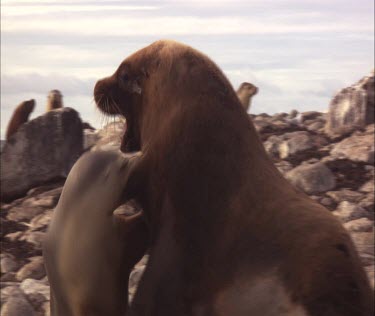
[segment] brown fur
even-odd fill
[[[124,193],[129,197],[129,186],[133,180],[132,171],[140,156],[124,157],[118,153],[97,151],[84,154],[76,163],[69,174],[58,204],[56,208],[43,245],[43,254],[46,268],[51,288],[51,316],[124,315],[128,304],[128,278],[133,267],[141,258],[145,251],[148,244],[148,231],[141,212],[132,216],[114,215],[113,211],[123,202]]]
[[[64,107],[63,106],[63,97],[60,91],[58,90],[51,90],[48,95],[47,98],[47,103],[46,110],[47,112],[53,110]]]
[[[251,105],[251,101],[252,97],[258,93],[258,88],[254,85],[250,83],[246,82],[243,82],[238,89],[236,93],[241,103],[245,109],[247,111],[248,111]]]
[[[18,105],[14,111],[12,116],[8,124],[6,135],[7,140],[18,130],[21,125],[27,122],[29,117],[35,106],[35,101],[36,100],[32,99],[31,100],[25,101]]]
[[[122,145],[124,151],[141,149],[144,155],[138,169],[138,179],[143,179],[136,197],[143,208],[151,230],[151,244],[150,259],[128,315],[232,315],[257,315],[372,316],[372,295],[369,284],[352,241],[340,223],[324,208],[293,188],[281,175],[267,155],[253,125],[226,77],[210,59],[190,47],[172,41],[159,41],[126,58],[113,75],[97,82],[94,93],[99,108],[106,113],[125,115],[128,125]],[[262,279],[270,284],[268,292],[257,292],[257,288],[262,287]],[[274,287],[272,282],[278,282],[279,297],[271,292]],[[281,308],[272,312],[275,304]]]

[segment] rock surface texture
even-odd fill
[[[1,174],[0,179],[2,192],[1,199],[5,202],[24,195],[30,189],[38,185],[46,183],[62,177],[66,177],[72,166],[82,153],[83,147],[82,123],[78,113],[74,110],[70,108],[62,108],[64,109],[53,110],[22,125],[16,133],[12,135],[5,145],[1,154]]]
[[[363,78],[355,84],[342,90],[332,99],[329,110],[329,113],[326,125],[326,131],[329,135],[334,137],[337,136],[345,135],[359,128],[362,128],[369,124],[374,123],[374,71],[370,75]]]
[[[326,115],[318,112],[305,112],[298,115],[294,112],[290,114],[280,113],[272,116],[267,114],[251,115],[267,150],[282,174],[294,184],[298,190],[303,191],[313,199],[322,204],[338,218],[350,234],[358,250],[364,267],[374,287],[374,169],[373,162],[374,124],[367,125],[365,129],[358,129],[338,139],[332,138],[325,133]],[[31,188],[25,196],[1,205],[1,238],[2,242],[1,267],[1,316],[18,315],[49,315],[49,286],[42,263],[41,243],[62,190],[63,180]],[[88,150],[102,150],[118,148],[123,134],[124,122],[115,122],[96,132],[96,141],[92,139]],[[130,276],[129,289],[129,297],[133,296],[140,278],[147,263],[147,254],[136,266]],[[69,133],[63,127],[61,133],[55,133],[56,137],[61,134],[71,138],[70,132],[78,130],[78,117],[76,113],[68,112],[74,124],[70,128]],[[60,174],[66,171],[74,159],[56,162]],[[21,130],[17,140],[27,142],[26,127]],[[52,112],[48,115],[57,115],[56,122],[62,122],[64,110],[59,114]],[[118,211],[132,214],[132,205],[128,206]],[[61,149],[49,149],[50,154],[56,155]],[[74,152],[78,154],[81,147],[77,143]],[[61,143],[57,140],[47,146],[55,144],[60,148]],[[15,172],[21,177],[21,170],[16,168]],[[73,146],[74,142],[69,140],[69,146]]]

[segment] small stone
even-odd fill
[[[347,201],[352,203],[356,203],[360,201],[360,200],[364,198],[364,194],[354,191],[347,189],[342,189],[338,191],[334,191],[326,192],[326,195],[330,197],[335,201],[338,202]]]
[[[7,301],[2,307],[1,312],[1,316],[32,316],[36,315],[32,307],[29,302],[25,298],[21,297],[12,297],[7,300]]]
[[[345,201],[344,201],[339,204],[337,209],[331,213],[336,216],[344,223],[357,219],[365,217],[368,217],[368,213],[366,210],[359,206],[349,202]]]
[[[352,234],[351,232],[351,237],[361,257],[367,258],[372,257],[372,260],[374,260],[374,233],[372,232],[353,232]]]
[[[15,282],[16,280],[16,273],[14,272],[7,272],[9,273],[2,274],[1,279],[0,277],[0,282]]]
[[[45,236],[45,233],[43,232],[37,232],[29,231],[25,233],[24,233],[20,240],[29,242],[30,243],[34,246],[34,248],[38,250],[42,250],[42,247]]]
[[[344,223],[344,226],[348,231],[353,232],[370,232],[374,229],[373,228],[374,223],[370,220],[367,218],[361,218],[354,220]]]
[[[4,273],[13,272],[17,270],[19,266],[14,257],[10,255],[6,254],[1,254],[0,267],[1,265],[1,273]]]
[[[39,214],[40,214],[45,210],[41,207],[30,207],[32,206],[25,207],[17,206],[19,207],[14,207],[8,211],[7,219],[10,220],[19,222],[22,221],[29,221],[33,218]]]
[[[375,267],[372,263],[372,265],[370,265],[366,267],[365,266],[365,270],[370,281],[370,284],[374,290],[375,284]]]
[[[331,151],[331,155],[336,158],[341,159],[345,158],[357,162],[364,162],[370,164],[374,164],[374,136],[370,134],[368,135],[355,135],[345,139],[338,143],[334,147]]]
[[[34,207],[51,208],[55,207],[56,203],[55,198],[52,196],[46,196],[48,197],[38,198],[36,197],[30,198],[26,200],[22,203],[21,207]]]
[[[39,279],[43,278],[46,274],[43,261],[43,257],[39,256],[31,258],[30,257],[30,262],[25,265],[18,271],[16,276],[17,280],[21,281],[26,279],[29,278],[35,279]]]
[[[329,206],[333,205],[333,201],[332,199],[327,197],[323,197],[320,201],[320,205],[321,204],[325,206]]]
[[[286,161],[278,161],[280,162],[276,162],[275,165],[279,171],[283,174],[284,174],[293,169],[293,168],[292,164]]]
[[[13,232],[15,233],[10,233],[5,236],[5,238],[12,242],[14,242],[20,239],[23,234],[23,232]]]
[[[51,220],[53,214],[53,210],[49,210],[39,215],[38,215],[30,221],[30,229],[33,230],[41,230],[43,227],[45,232]]]
[[[370,180],[364,184],[360,187],[359,191],[367,193],[374,192],[374,179]]]
[[[1,289],[1,299],[2,303],[6,302],[9,298],[14,297],[24,297],[24,295],[22,291],[19,287],[19,283],[12,282],[10,286],[7,286]]]
[[[133,288],[134,287],[136,288],[144,272],[145,266],[134,269],[131,273],[129,279],[129,288]]]
[[[335,178],[333,174],[324,164],[319,162],[319,163],[308,165],[310,164],[301,165],[293,169],[286,174],[286,178],[296,187],[309,194],[325,192],[335,187],[336,183]]]
[[[38,280],[30,279],[26,279],[21,283],[20,287],[27,296],[38,293],[39,294],[43,295],[46,301],[49,300],[50,296],[50,289],[48,285],[44,284],[44,282]]]

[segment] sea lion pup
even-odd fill
[[[254,85],[250,83],[246,82],[243,82],[238,89],[236,93],[241,103],[247,112],[249,109],[251,105],[251,98],[258,93],[258,88]]]
[[[47,98],[47,103],[46,110],[47,112],[53,110],[64,107],[63,106],[63,96],[59,90],[51,90],[48,95]]]
[[[34,109],[35,107],[35,101],[34,99],[30,99],[30,100],[22,102],[22,103],[18,105],[14,111],[12,116],[8,124],[8,125],[6,133],[6,140],[7,140],[18,130],[20,126],[28,121],[30,115]]]
[[[143,155],[138,164],[143,183],[136,197],[143,209],[151,235],[151,245],[149,261],[127,315],[179,315],[284,316],[288,315],[331,316],[372,315],[372,291],[353,244],[347,232],[329,211],[292,187],[276,168],[268,156],[251,121],[226,77],[208,57],[185,45],[171,41],[158,41],[125,59],[114,74],[97,82],[94,93],[98,107],[104,112],[114,115],[120,114],[126,117],[128,125],[121,148],[125,151],[142,149]]]
[[[146,249],[148,233],[140,212],[130,217],[111,214],[117,208],[127,196],[127,190],[132,176],[132,172],[137,162],[139,155],[124,156],[113,152],[91,152],[83,155],[73,167],[67,179],[60,199],[53,216],[44,244],[43,254],[48,277],[51,287],[51,314],[55,316],[118,315],[124,315],[127,307],[128,291],[128,279],[132,268],[142,257]]]

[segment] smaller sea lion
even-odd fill
[[[236,93],[241,103],[245,109],[247,111],[248,111],[251,105],[251,98],[258,93],[258,88],[254,85],[250,83],[246,82],[243,82],[238,89]]]
[[[47,112],[55,109],[62,108],[63,106],[63,102],[62,100],[63,96],[59,90],[51,90],[48,95],[47,98],[47,105],[46,110]]]
[[[35,106],[35,99],[31,99],[23,102],[16,107],[10,120],[7,129],[6,136],[6,140],[7,140],[18,130],[21,125],[27,122],[30,115],[33,110],[34,110]]]
[[[142,257],[145,253],[148,241],[148,234],[146,225],[140,213],[130,216],[114,215],[113,212],[127,197],[129,183],[133,176],[133,171],[137,163],[139,154],[125,155],[113,152],[90,152],[83,155],[73,167],[67,179],[61,196],[52,218],[43,247],[43,253],[48,277],[51,287],[51,315],[56,316],[115,315],[122,315],[126,312],[128,301],[128,279],[132,268]]]

